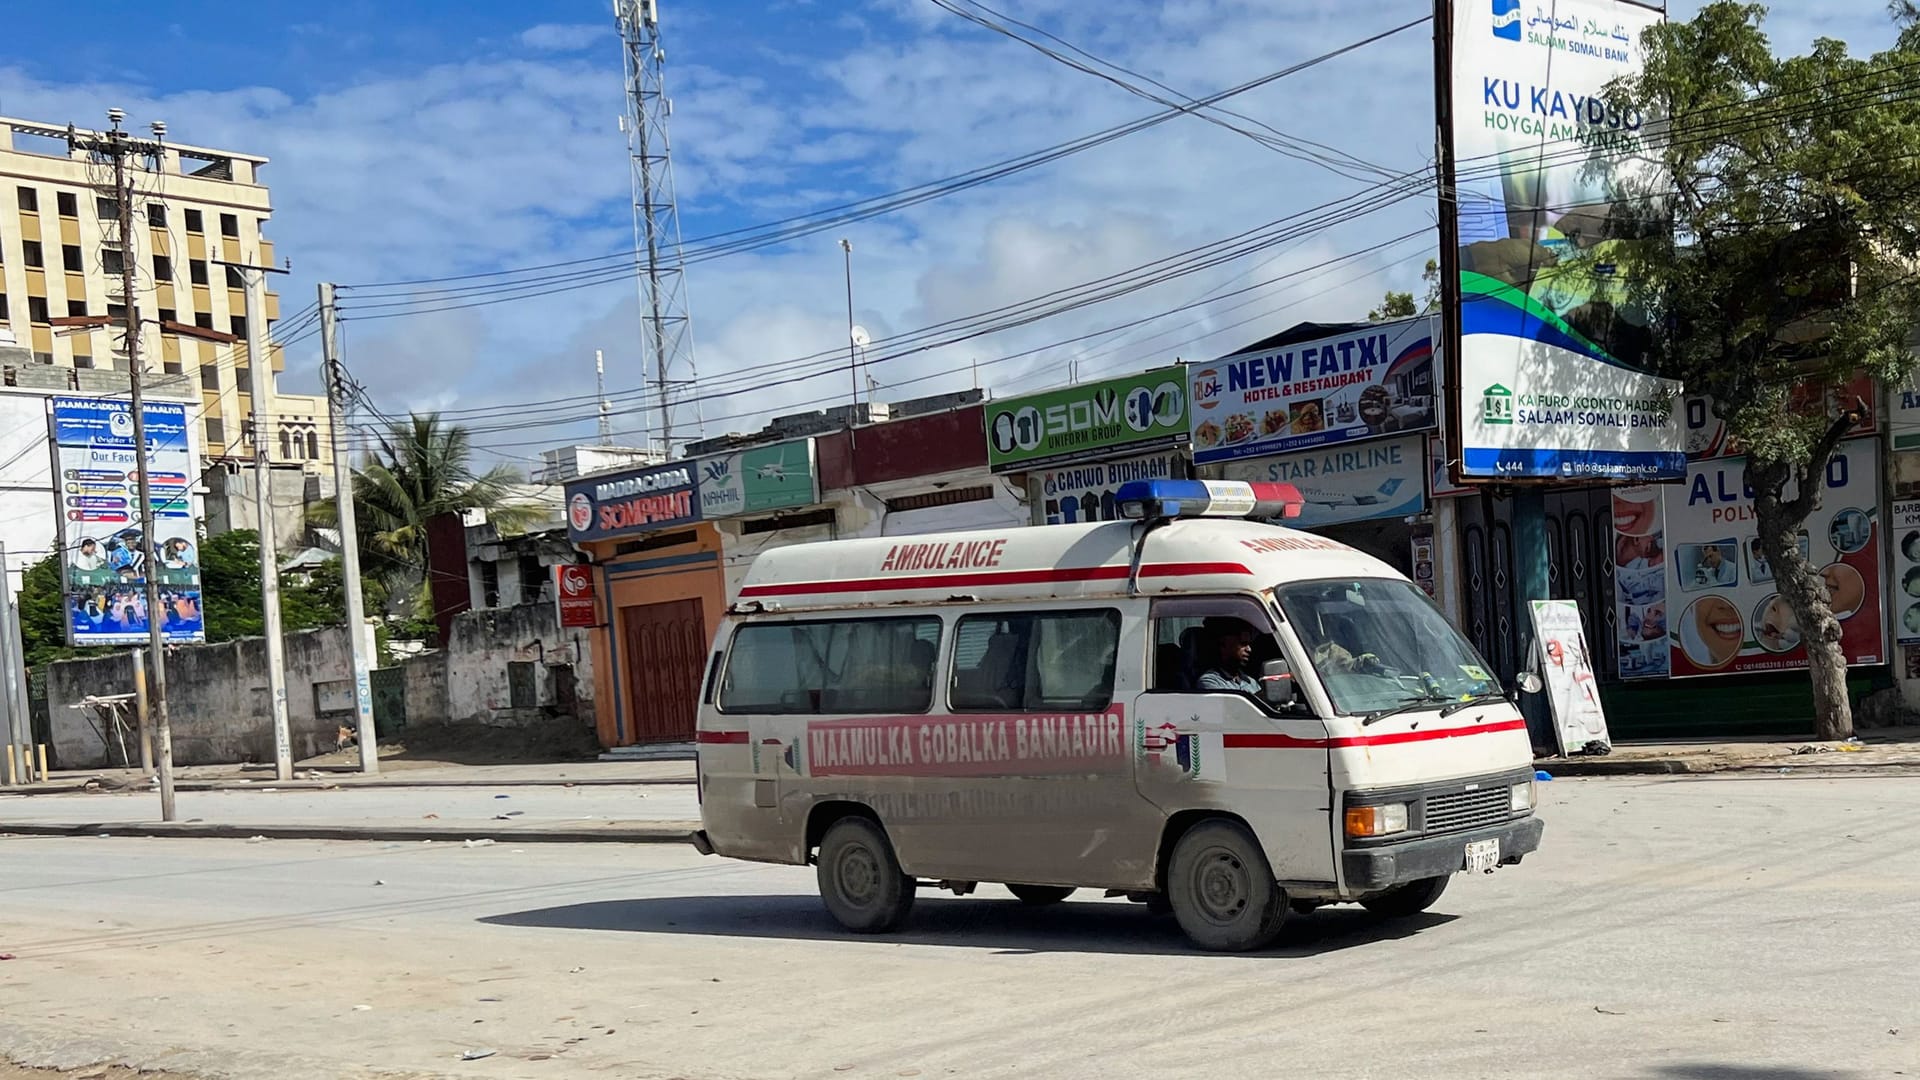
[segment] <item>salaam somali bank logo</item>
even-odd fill
[[[569,521],[575,531],[587,531],[593,523],[593,503],[586,493],[580,492],[572,496],[569,502]]]
[[[1492,19],[1490,24],[1492,32],[1495,37],[1517,42],[1522,41],[1522,23],[1521,0],[1491,0]]]

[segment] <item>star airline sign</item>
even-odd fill
[[[653,531],[688,524],[702,519],[693,464],[683,462],[576,480],[566,487],[570,540],[587,541]]]

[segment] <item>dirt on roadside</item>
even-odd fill
[[[51,1080],[56,1077],[65,1080],[135,1080],[195,1080],[191,1075],[182,1073],[141,1071],[118,1066],[88,1066],[68,1071],[52,1069],[34,1069],[0,1060],[0,1080]]]

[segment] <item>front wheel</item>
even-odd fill
[[[848,817],[835,822],[827,831],[820,845],[817,863],[817,878],[822,899],[830,914],[846,929],[859,933],[884,933],[898,928],[910,913],[915,897],[915,882],[902,871],[885,833],[875,821],[861,817]]]
[[[1025,905],[1034,906],[1042,906],[1054,904],[1064,901],[1075,892],[1074,888],[1066,887],[1014,884],[1007,884],[1008,890]]]
[[[1408,917],[1425,911],[1439,899],[1449,883],[1451,875],[1443,875],[1407,883],[1361,901],[1362,905],[1376,914],[1391,917]]]
[[[1287,896],[1274,879],[1269,863],[1249,829],[1233,820],[1214,819],[1193,826],[1177,842],[1168,869],[1166,894],[1181,928],[1195,945],[1211,951],[1250,951],[1266,946],[1277,936],[1288,913]]]

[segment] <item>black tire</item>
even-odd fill
[[[884,933],[898,928],[909,916],[915,897],[915,881],[904,873],[882,828],[871,819],[846,816],[829,827],[820,844],[817,862],[817,879],[823,901],[830,914],[845,928],[856,933]]]
[[[1269,945],[1281,930],[1289,910],[1286,892],[1280,888],[1256,839],[1246,827],[1232,820],[1211,819],[1192,826],[1177,842],[1168,866],[1166,894],[1182,930],[1196,946],[1211,951],[1250,951]]]
[[[1383,893],[1361,900],[1362,905],[1374,913],[1389,917],[1408,917],[1425,911],[1440,899],[1452,876],[1443,875],[1400,885]]]
[[[1019,884],[1007,884],[1007,888],[1021,903],[1031,906],[1042,906],[1060,903],[1070,897],[1076,890],[1071,887],[1048,886]]]

